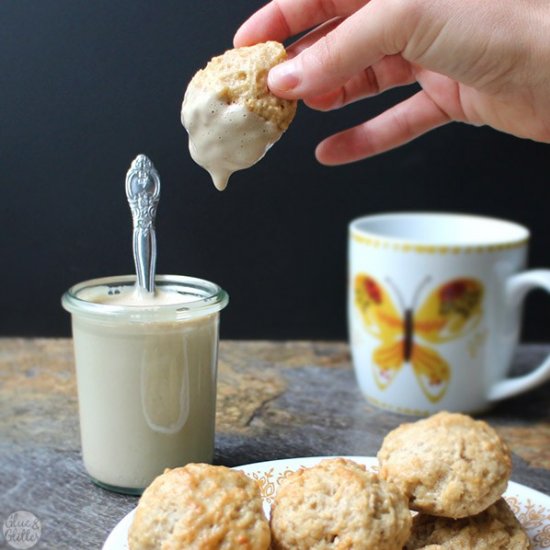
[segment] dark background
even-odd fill
[[[234,175],[225,193],[216,192],[205,171],[194,164],[187,151],[187,136],[179,121],[180,105],[187,82],[212,57],[231,47],[234,29],[262,3],[256,0],[1,0],[0,5],[0,273],[0,335],[69,335],[69,316],[60,308],[59,297],[70,285],[88,278],[132,272],[130,212],[125,200],[124,177],[132,158],[142,152],[150,156],[160,172],[163,185],[157,223],[159,249],[158,272],[185,274],[212,279],[230,292],[232,302],[223,315],[222,338],[345,338],[346,224],[356,216],[383,211],[446,210],[492,215],[520,221],[532,229],[531,266],[550,265],[549,198],[550,146],[453,123],[393,152],[345,167],[329,168],[316,164],[312,150],[322,137],[373,116],[415,90],[396,90],[331,114],[315,113],[302,105],[288,133],[257,166]],[[549,340],[550,301],[538,290],[529,297],[525,339]]]

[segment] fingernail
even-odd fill
[[[295,63],[291,61],[287,61],[272,68],[268,75],[268,86],[276,90],[283,91],[289,91],[295,88],[299,84],[300,80],[297,68]]]

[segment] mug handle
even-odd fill
[[[548,355],[542,363],[530,373],[517,377],[505,379],[498,382],[490,388],[488,395],[488,400],[495,401],[514,396],[529,390],[537,386],[550,379],[550,355]],[[529,291],[535,288],[542,288],[550,293],[550,270],[544,269],[536,269],[514,275],[508,279],[505,290],[506,296],[506,302],[513,307],[519,307],[525,298]]]

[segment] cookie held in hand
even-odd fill
[[[182,107],[181,120],[189,135],[189,149],[193,159],[210,173],[217,189],[224,190],[230,175],[234,172],[251,166],[261,159],[269,148],[278,140],[294,118],[298,102],[280,98],[272,94],[267,85],[267,76],[270,69],[286,59],[286,51],[281,43],[270,41],[252,46],[232,49],[212,59],[205,68],[196,73],[187,87]]]

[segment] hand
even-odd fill
[[[332,165],[355,161],[396,147],[450,121],[460,121],[478,125],[488,125],[514,135],[550,143],[550,2],[543,0],[272,0],[248,19],[235,34],[234,42],[237,47],[268,40],[282,40],[310,28],[314,29],[288,48],[290,60],[270,70],[268,81],[271,90],[278,96],[304,100],[310,107],[321,110],[332,110],[396,86],[418,82],[421,88],[419,92],[369,121],[330,137],[319,144],[315,153],[321,163]]]

